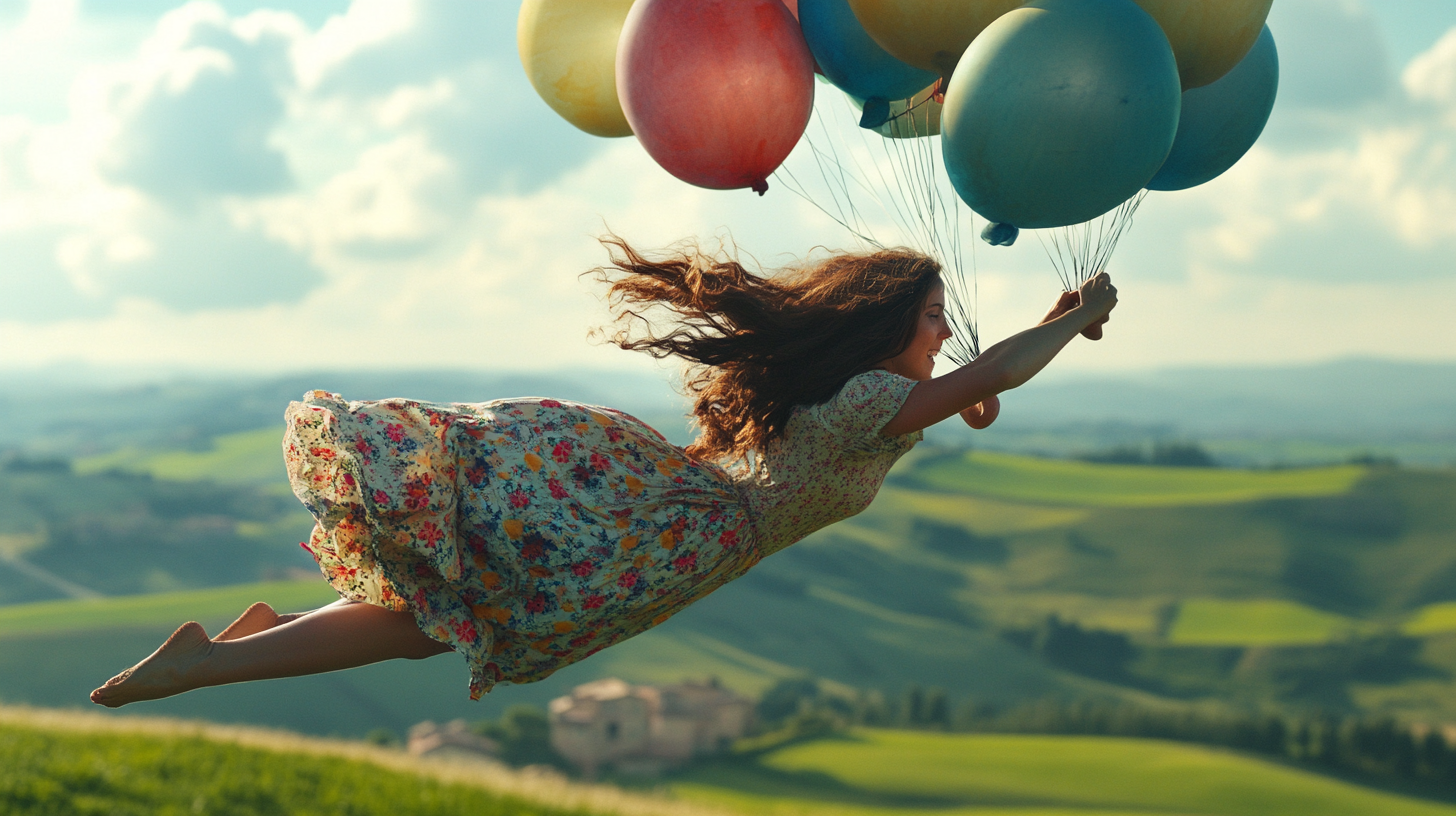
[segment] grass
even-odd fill
[[[1223,816],[1404,816],[1456,814],[1456,807],[1382,792],[1231,752],[1167,742],[1115,738],[994,735],[945,735],[914,732],[863,730],[848,739],[816,741],[769,753],[757,766],[705,767],[671,783],[672,792],[682,797],[756,813],[805,814],[853,813],[868,816],[933,812],[942,816],[1089,814],[1205,814]]]
[[[281,448],[282,428],[269,428],[223,435],[213,438],[211,448],[205,451],[153,450],[129,447],[99,456],[80,459],[73,464],[77,473],[86,474],[115,470],[149,474],[156,478],[181,481],[208,480],[226,483],[265,484],[286,483]]]
[[[916,470],[913,478],[930,488],[1043,505],[1078,507],[1155,507],[1228,504],[1275,498],[1331,496],[1348,492],[1367,470],[1360,466],[1343,466],[1297,470],[1255,471],[1208,468],[1174,468],[1094,464],[1076,461],[1040,459],[990,452],[972,452],[963,456],[926,463]]]
[[[1032,532],[1070,526],[1085,520],[1090,511],[1084,509],[1046,506],[989,499],[973,496],[940,494],[885,486],[877,496],[874,503],[876,513],[911,516],[930,519],[945,523],[962,525],[978,535],[995,536]]]
[[[237,585],[209,589],[84,600],[52,601],[0,607],[0,638],[15,634],[34,635],[122,628],[174,625],[190,620],[198,620],[205,623],[229,621],[253,602],[266,601],[280,611],[298,611],[315,608],[337,600],[337,595],[321,577],[316,580],[290,581]]]
[[[1401,628],[1405,634],[1416,637],[1422,637],[1456,631],[1456,602],[1445,602],[1426,606],[1417,611]]]
[[[626,792],[614,787],[573,782],[554,772],[517,771],[489,761],[462,757],[416,759],[402,751],[349,741],[312,738],[286,732],[156,718],[119,717],[51,710],[0,707],[0,812],[10,816],[171,816],[184,814],[334,816],[394,816],[398,813],[425,816],[588,816],[601,813],[640,816],[726,816],[719,810]]]
[[[1311,608],[1292,601],[1272,599],[1238,600],[1203,598],[1183,601],[1168,636],[1169,642],[1180,645],[1215,646],[1278,646],[1317,645],[1369,628],[1368,624],[1339,615]]]

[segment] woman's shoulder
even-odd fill
[[[823,427],[850,442],[878,442],[880,429],[894,417],[917,382],[883,369],[871,369],[854,375],[828,400],[817,405],[802,407],[803,413]]]

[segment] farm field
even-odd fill
[[[1456,814],[1456,806],[1394,795],[1225,751],[1157,741],[1107,738],[992,735],[948,735],[897,731],[861,730],[844,739],[823,740],[780,749],[752,765],[704,768],[673,779],[669,790],[684,798],[762,814],[815,814],[848,813],[883,816],[930,812],[947,816],[1068,816],[1072,814],[1216,814],[1220,816],[1376,816]]]
[[[1097,507],[1152,507],[1226,504],[1276,498],[1330,496],[1347,492],[1364,472],[1354,465],[1304,469],[1258,471],[1208,468],[1185,468],[1095,464],[1077,461],[1041,459],[1002,453],[974,451],[954,457],[934,459],[915,471],[915,479],[927,487],[1038,504]]]
[[[1283,646],[1321,644],[1343,637],[1349,637],[1370,629],[1369,625],[1344,616],[1319,610],[1287,600],[1230,600],[1206,598],[1184,600],[1179,606],[1178,614],[1168,634],[1168,642],[1179,645],[1220,646]],[[1424,617],[1424,611],[1417,613],[1417,618]]]
[[[151,450],[127,447],[109,453],[77,460],[74,464],[76,472],[84,475],[114,470],[147,474],[156,478],[182,481],[207,479],[226,483],[287,485],[282,459],[281,446],[283,426],[220,435],[212,439],[209,448],[202,450]]]

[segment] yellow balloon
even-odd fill
[[[988,25],[1003,14],[1021,6],[1027,0],[849,0],[852,9],[863,28],[883,49],[898,59],[916,67],[949,76],[971,41]],[[1224,0],[1205,0],[1210,3]]]
[[[573,125],[595,136],[618,137],[633,135],[621,107],[616,91],[615,64],[618,38],[633,0],[524,0],[518,19],[518,50],[528,78],[539,95],[551,108]]]
[[[1160,24],[1172,45],[1184,90],[1208,85],[1224,76],[1246,56],[1262,31],[1273,0],[1134,0]]]

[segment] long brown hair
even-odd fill
[[[600,238],[610,255],[609,265],[592,271],[609,286],[608,299],[619,327],[609,340],[623,349],[643,351],[657,358],[676,356],[691,364],[684,380],[700,435],[687,452],[709,459],[732,460],[763,450],[768,443],[783,434],[793,406],[824,403],[852,377],[905,350],[915,333],[923,303],[939,279],[940,265],[926,255],[905,249],[836,254],[771,276],[751,273],[727,250],[708,255],[693,243],[679,244],[649,259],[616,234]]]

